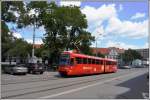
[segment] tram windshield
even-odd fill
[[[70,58],[68,54],[62,54],[60,58],[59,66],[60,65],[68,65],[69,63],[69,58]]]

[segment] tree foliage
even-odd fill
[[[44,45],[45,48],[37,49],[35,51],[35,55],[44,57],[45,58],[49,57],[50,58],[52,62],[57,62],[59,57],[60,53],[65,50],[69,50],[78,49],[81,53],[88,54],[92,54],[89,46],[90,46],[92,41],[94,41],[94,37],[93,36],[92,37],[90,32],[86,31],[87,25],[87,20],[85,15],[81,12],[79,7],[75,6],[58,6],[53,2],[49,3],[45,1],[32,1],[28,3],[25,3],[21,1],[4,1],[6,2],[2,2],[2,19],[4,22],[3,29],[8,32],[6,22],[13,22],[17,23],[18,28],[23,28],[29,26],[36,26],[37,29],[41,26],[43,26],[44,27],[46,32],[43,39]],[[14,48],[8,52],[14,52],[14,55],[18,54],[16,48],[20,48],[18,47],[22,45],[27,45],[24,40],[16,39],[17,40],[12,42],[19,44]],[[23,47],[22,48],[22,52],[26,53],[25,52],[24,50],[28,50]],[[14,12],[18,12],[18,16],[16,16]],[[18,55],[26,56],[21,53]],[[31,14],[31,11],[36,13]]]
[[[96,55],[99,57],[105,58],[105,55],[100,53],[100,52]]]
[[[126,62],[124,63],[130,63],[134,60],[137,59],[142,59],[142,56],[135,50],[130,49],[126,50],[122,55],[122,59]]]
[[[1,26],[2,30],[2,60],[5,60],[7,56],[8,57],[13,57],[11,56],[16,57],[16,56],[21,57],[27,57],[27,54],[31,52],[31,45],[27,43],[27,42],[22,39],[18,39],[16,38],[12,35],[13,33],[8,27],[6,23],[10,23],[10,22],[14,23],[18,23],[19,17],[20,17],[19,15],[21,15],[24,13],[25,13],[24,4],[22,1],[2,1],[2,18],[1,16],[2,20],[1,22],[2,28]],[[15,15],[18,14],[18,15],[19,16]]]
[[[44,43],[49,47],[51,52],[53,56],[51,57],[55,57],[58,56],[61,51],[70,49],[70,50],[74,49],[78,49],[83,53],[87,54],[91,53],[91,51],[89,47],[91,45],[91,41],[94,41],[94,37],[91,36],[91,33],[90,33],[84,30],[87,28],[87,23],[86,16],[83,14],[81,12],[79,8],[75,6],[59,7],[53,3],[49,3],[51,4],[48,4],[48,9],[47,7],[48,12],[45,12],[42,18],[42,21],[45,27],[47,33],[45,35]]]

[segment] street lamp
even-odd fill
[[[34,58],[34,50],[35,38],[35,16],[34,14],[34,19],[33,32],[33,42],[32,55],[33,60]]]
[[[34,62],[35,55],[34,57],[35,50],[34,48],[35,40],[35,30],[36,26],[37,22],[36,24],[37,18],[36,20],[37,15],[37,11],[35,9],[35,13],[33,15],[33,40],[32,53],[32,62]]]
[[[96,56],[98,56],[97,47],[97,40],[101,37],[98,37],[94,40],[96,40]],[[105,37],[107,35],[103,35],[102,33],[99,33],[99,36]]]

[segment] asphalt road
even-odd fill
[[[60,77],[58,73],[56,72],[46,72],[42,75],[33,75],[29,74],[24,76],[22,75],[16,75],[2,74],[1,77],[1,95],[2,99],[36,99],[44,99],[48,98],[65,99],[119,99],[139,99],[148,98],[149,91],[149,87],[148,80],[146,77],[148,74],[148,68],[134,68],[132,69],[119,69],[116,73],[102,74],[86,76],[76,77],[70,77],[66,78]]]

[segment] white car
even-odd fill
[[[130,69],[131,67],[127,65],[119,67],[122,69]]]
[[[27,70],[27,66],[26,68],[24,64],[20,64],[20,65],[6,66],[4,69],[5,72],[13,75],[14,74],[27,74],[28,68]]]

